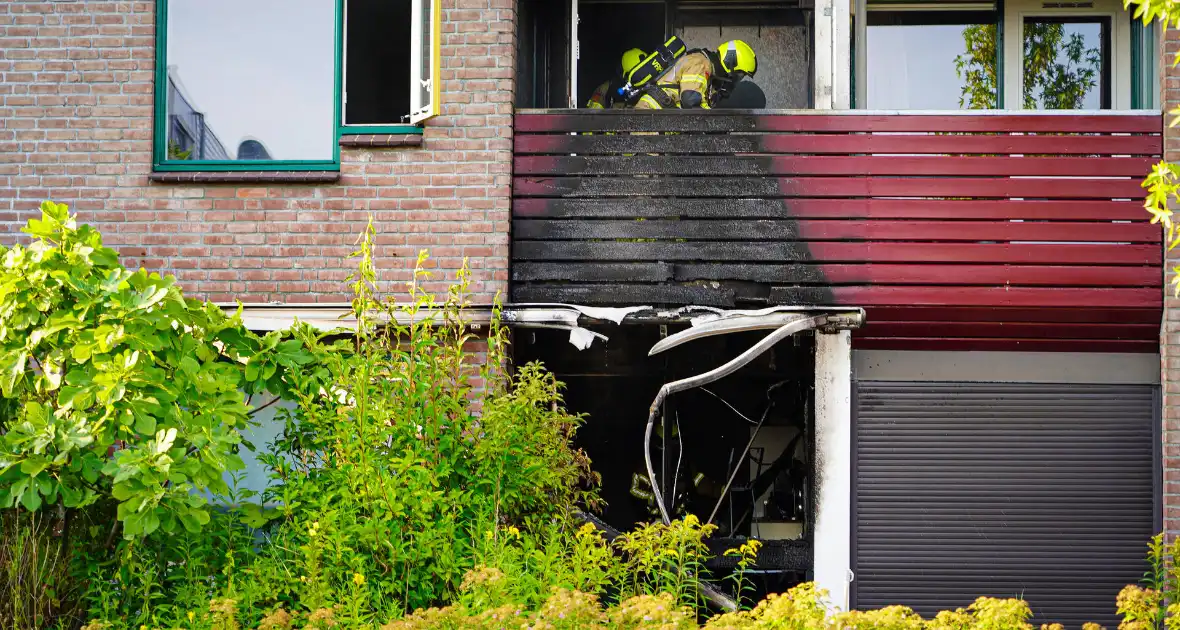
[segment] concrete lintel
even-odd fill
[[[906,351],[858,350],[852,354],[857,380],[931,382],[931,381],[1119,384],[1158,384],[1160,380],[1160,358],[1158,354],[1106,353]]]

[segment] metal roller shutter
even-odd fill
[[[1137,582],[1143,576],[1145,544],[1155,530],[1155,387],[1138,385],[1087,385],[861,382],[856,384],[854,428],[853,604],[862,609],[905,603],[927,617],[938,610],[965,607],[977,596],[1022,597],[1030,603],[1038,623],[1059,622],[1076,629],[1087,620],[1115,628],[1114,597],[1125,584]]]

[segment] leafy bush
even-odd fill
[[[490,531],[496,544],[506,535],[574,541],[571,507],[595,502],[595,480],[585,456],[569,444],[581,419],[562,410],[559,383],[538,365],[505,371],[505,334],[496,321],[481,339],[465,323],[467,271],[441,301],[422,290],[424,255],[419,261],[405,303],[376,297],[371,225],[360,245],[358,271],[351,280],[357,326],[346,335],[319,333],[303,325],[259,338],[213,305],[183,299],[172,278],[123,269],[92,228],[77,225],[64,206],[49,203],[27,230],[34,243],[5,252],[0,299],[0,339],[7,384],[5,401],[16,403],[0,425],[0,489],[12,515],[63,508],[88,525],[74,534],[70,577],[88,617],[101,627],[256,627],[361,625],[397,619],[412,610],[454,601]],[[274,482],[262,498],[230,488],[222,475],[241,469],[242,432],[250,423],[249,395],[277,393],[295,405],[280,413],[284,433],[258,457],[270,469]],[[122,538],[101,515],[117,511]],[[3,568],[37,569],[12,557]],[[204,497],[214,496],[221,509],[210,509]]]
[[[250,411],[239,390],[258,391],[279,383],[256,374],[245,378],[242,366],[251,364],[265,349],[234,319],[215,306],[183,298],[172,278],[122,268],[97,231],[77,224],[64,205],[45,202],[40,220],[32,220],[23,231],[35,239],[30,245],[0,251],[0,392],[14,405],[0,420],[0,507],[37,510],[47,503],[69,511],[110,499],[117,504],[117,518],[125,537],[147,536],[159,528],[170,533],[181,527],[195,533],[210,519],[202,492],[226,493],[223,473],[243,468],[237,449]],[[279,360],[295,366],[303,359],[288,349]]]
[[[529,533],[563,520],[577,503],[593,498],[589,461],[569,443],[581,419],[562,410],[558,382],[538,366],[524,366],[511,375],[505,369],[505,334],[494,320],[485,340],[476,338],[464,324],[468,271],[462,271],[458,282],[441,302],[422,289],[424,255],[419,260],[404,303],[380,299],[375,294],[376,273],[371,256],[371,225],[358,253],[358,271],[351,279],[357,325],[350,341],[326,346],[305,338],[331,383],[326,391],[319,380],[290,375],[290,387],[298,408],[284,416],[285,432],[263,459],[274,472],[274,484],[266,496],[278,507],[274,526],[251,574],[259,589],[250,605],[281,606],[299,612],[340,605],[350,622],[383,620],[450,600],[471,568],[479,534],[504,524]],[[472,366],[469,351],[476,347],[485,354],[481,365]]]

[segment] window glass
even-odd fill
[[[346,36],[344,122],[348,125],[371,125],[408,123],[410,110],[411,0],[346,0]]]
[[[1023,26],[1023,108],[1028,109],[1075,109],[1092,110],[1109,108],[1109,21],[1104,18],[1037,18],[1025,18]]]
[[[439,30],[441,26],[441,0],[411,0],[412,23],[411,30],[411,55],[410,122],[417,124],[441,113],[441,102],[439,89],[441,64],[441,43],[439,39]]]
[[[431,56],[426,52],[432,49],[433,23],[433,1],[429,2],[424,1],[420,3],[418,19],[420,23],[422,46],[423,54],[420,55],[420,67],[418,76],[422,79],[419,83],[419,103],[426,104],[431,102],[431,86],[428,81],[433,77]]]
[[[167,0],[167,82],[166,110],[167,158],[174,160],[232,160],[331,161],[335,155],[335,0]]]
[[[997,15],[993,12],[899,12],[869,11],[867,31],[867,108],[884,110],[899,109],[952,110],[996,108],[997,104]]]

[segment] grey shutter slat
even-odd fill
[[[1036,623],[1059,622],[1076,629],[1088,620],[1116,628],[1115,598],[1122,586],[1139,581],[1145,571],[1144,552],[1155,527],[1154,444],[1155,386],[1113,385],[857,382],[854,415],[854,605],[861,610],[902,603],[929,617],[939,610],[966,607],[978,596],[1023,597],[1033,608]]]

